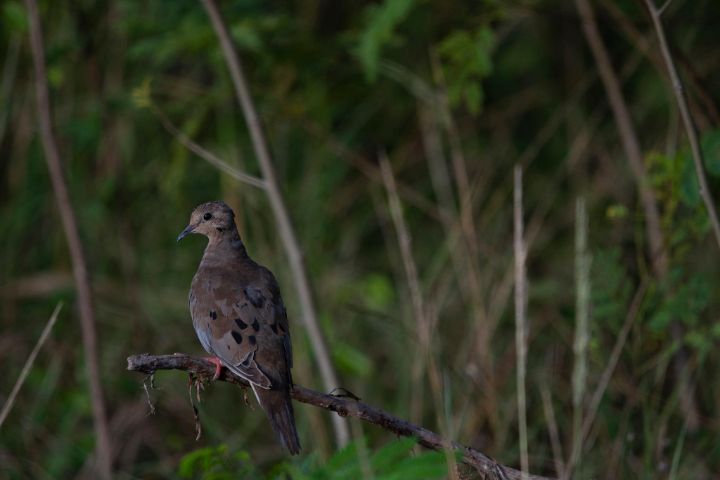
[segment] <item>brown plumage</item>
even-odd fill
[[[247,380],[282,444],[294,455],[300,451],[290,393],[292,386],[291,370],[292,364],[292,351],[286,312],[275,277],[268,269],[256,263],[249,257],[237,231],[232,210],[224,202],[209,202],[199,206],[192,212],[189,224],[178,237],[178,241],[190,233],[204,234],[209,240],[198,269],[192,281],[189,297],[189,303],[193,324],[202,345],[215,359],[219,375],[221,365]]]

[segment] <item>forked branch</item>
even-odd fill
[[[542,480],[549,477],[527,475],[523,476],[518,470],[502,465],[483,453],[455,442],[446,442],[436,433],[394,416],[383,410],[353,399],[343,398],[321,393],[295,384],[291,396],[297,401],[335,412],[344,417],[351,416],[381,427],[398,435],[416,437],[419,443],[425,447],[436,450],[442,450],[445,445],[450,445],[456,451],[461,453],[463,462],[477,470],[484,478],[508,480],[521,479]],[[157,355],[141,354],[128,357],[128,370],[140,372],[150,375],[159,370],[181,370],[206,378],[211,378],[216,367],[207,360],[182,354],[166,355]],[[249,387],[247,382],[224,368],[218,380]]]

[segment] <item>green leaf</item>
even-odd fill
[[[357,460],[358,458],[356,441],[350,443],[345,447],[331,457],[326,464],[327,471],[332,472],[336,472],[350,468],[357,464]]]
[[[366,12],[367,18],[366,26],[360,37],[357,53],[361,63],[365,70],[366,78],[370,81],[374,81],[377,76],[379,63],[382,49],[389,44],[398,39],[395,31],[397,26],[407,17],[413,6],[415,0],[387,0],[380,5],[373,5],[367,8]]]
[[[492,73],[492,54],[495,43],[494,32],[488,27],[481,27],[473,32],[463,30],[454,32],[441,41],[438,50],[442,63],[447,83],[448,97],[452,106],[456,106],[463,103],[471,113],[478,113],[484,98],[484,94],[481,81]]]
[[[414,437],[408,437],[399,439],[386,445],[374,454],[372,460],[372,466],[375,471],[383,471],[391,465],[407,455],[410,450],[417,442]]]
[[[371,274],[364,278],[363,289],[365,296],[365,300],[369,308],[382,311],[386,309],[394,299],[394,289],[391,281],[386,276],[378,274]]]

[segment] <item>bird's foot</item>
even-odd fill
[[[205,358],[216,366],[214,374],[212,378],[213,381],[216,381],[219,377],[223,366],[221,361],[218,357],[214,356],[209,356],[211,357],[205,357]]]

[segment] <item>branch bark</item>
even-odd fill
[[[452,449],[461,453],[463,462],[477,470],[480,474],[490,478],[514,480],[524,478],[534,480],[549,480],[549,477],[530,475],[523,476],[520,471],[497,462],[483,453],[455,442],[444,441],[437,433],[401,419],[385,411],[362,402],[321,393],[295,384],[291,394],[296,401],[334,412],[343,417],[350,416],[378,426],[401,436],[416,437],[422,446],[435,450],[442,450],[446,445],[450,445]],[[205,378],[212,378],[216,367],[205,359],[182,354],[160,355],[141,354],[127,357],[128,370],[152,375],[159,370],[181,370]],[[249,387],[248,383],[228,370],[223,369],[218,380],[238,385],[242,387]]]
[[[258,113],[252,100],[239,56],[232,42],[230,35],[214,0],[201,0],[207,12],[220,43],[235,89],[238,102],[244,115],[265,184],[265,190],[275,217],[281,239],[289,259],[294,281],[299,298],[304,323],[317,360],[324,387],[328,390],[335,388],[339,383],[321,330],[318,323],[316,311],[302,254],[281,192],[278,184],[272,159]],[[332,417],[337,442],[341,447],[349,441],[349,429],[346,422],[342,418]]]
[[[78,229],[76,218],[70,199],[62,168],[59,151],[53,132],[46,72],[41,24],[36,0],[24,0],[28,15],[30,41],[35,73],[36,104],[42,143],[55,196],[71,258],[79,308],[85,364],[87,371],[96,440],[96,450],[98,477],[109,480],[112,475],[111,444],[99,371],[93,302],[86,260]]]

